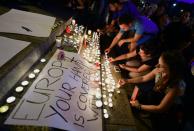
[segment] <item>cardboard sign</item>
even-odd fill
[[[94,72],[94,69],[91,69],[90,65],[85,61],[77,54],[68,52],[64,52],[64,60],[58,60],[57,56],[60,51],[61,50],[57,50],[45,67],[20,101],[14,109],[8,118],[5,122],[5,124],[18,125],[23,125],[46,126],[53,127],[66,130],[75,131],[102,131],[102,121],[101,110],[96,107],[94,99],[94,92],[98,85],[90,84],[90,76],[91,72]]]

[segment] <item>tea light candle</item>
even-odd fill
[[[100,92],[96,92],[96,98],[99,99],[101,98],[101,93]]]
[[[43,63],[46,62],[46,59],[42,58],[40,61]]]
[[[91,35],[92,31],[90,30],[88,30],[88,35]]]
[[[22,92],[24,88],[21,86],[17,86],[19,87],[16,87],[15,91],[18,93]]]
[[[103,95],[103,98],[106,98],[106,95]]]
[[[56,38],[56,45],[57,47],[61,47],[62,38]]]
[[[8,103],[13,103],[16,99],[16,97],[15,96],[11,96],[7,98],[6,101]]]
[[[76,23],[75,19],[72,19],[72,25],[75,25]]]
[[[104,115],[104,119],[105,117],[106,119],[110,117],[109,116],[108,113],[105,113]]]
[[[107,110],[107,109],[103,109],[103,111],[106,115],[108,111]]]
[[[26,86],[30,83],[27,81],[22,81],[21,84],[22,86]]]
[[[117,90],[117,93],[120,94],[120,90]]]
[[[5,105],[3,106],[1,106],[0,109],[0,113],[4,113],[8,111],[9,110],[9,106]]]
[[[97,100],[96,103],[96,104],[97,107],[101,107],[102,105],[102,101],[101,100]]]
[[[31,73],[27,76],[31,79],[35,78],[35,74],[33,73]]]
[[[113,102],[109,103],[109,107],[113,107],[113,103],[111,103]]]
[[[104,101],[104,105],[108,105],[108,102],[106,101]]]
[[[111,103],[112,103],[112,99],[110,98],[107,100]]]
[[[40,72],[40,70],[39,69],[35,69],[33,72],[36,74]]]
[[[114,95],[111,93],[109,93],[109,97],[112,97]]]

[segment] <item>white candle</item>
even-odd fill
[[[103,98],[106,98],[106,95],[103,95]]]
[[[110,117],[109,116],[106,112],[104,115],[104,119],[105,117],[106,119]]]
[[[88,30],[88,35],[91,35],[92,31],[90,30]]]
[[[35,69],[33,72],[36,74],[40,72],[40,70],[39,69]]]
[[[109,98],[108,100],[111,104],[112,102],[112,98]]]
[[[76,22],[73,18],[72,21],[72,25],[75,25]]]
[[[22,81],[21,84],[22,86],[26,86],[30,83],[27,81]]]
[[[113,103],[109,103],[109,107],[113,107]]]
[[[97,100],[96,103],[96,104],[97,107],[101,107],[102,105],[102,101],[101,100]]]
[[[103,112],[106,113],[107,113],[107,109],[103,109]]]
[[[35,78],[35,74],[34,73],[30,73],[28,77],[31,79]]]
[[[111,93],[109,93],[109,97],[112,97],[114,95]]]
[[[11,96],[7,98],[6,101],[8,103],[13,103],[16,99],[16,97],[15,96]]]
[[[42,58],[40,61],[43,63],[46,62],[46,59]]]
[[[57,47],[61,47],[61,44],[62,38],[56,38],[56,45]]]
[[[1,106],[0,109],[0,113],[4,113],[8,111],[9,107],[10,106],[5,105],[3,106]]]
[[[104,101],[104,105],[108,105],[108,102],[106,101]]]
[[[96,92],[96,98],[99,99],[101,98],[101,93],[100,92]]]
[[[18,93],[22,92],[24,88],[21,86],[19,86],[15,88],[15,91]]]

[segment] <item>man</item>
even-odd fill
[[[158,31],[158,28],[156,24],[146,17],[144,16],[140,16],[136,19],[133,18],[129,15],[124,15],[120,17],[119,18],[119,24],[120,30],[116,36],[114,38],[111,44],[105,51],[107,53],[109,53],[113,47],[117,44],[119,45],[117,46],[121,46],[125,43],[130,43],[129,49],[130,47],[130,52],[135,50],[136,48],[136,46],[138,46],[142,44],[146,41],[153,37],[153,36],[157,35]],[[127,31],[130,31],[128,30],[133,30],[134,32],[134,36],[131,38],[124,39],[120,40],[121,39],[123,34]]]
[[[117,22],[118,18],[123,15],[126,14],[132,15],[134,18],[140,15],[136,7],[131,1],[131,0],[126,1],[128,2],[121,2],[118,0],[109,0],[109,9],[112,13],[112,19],[110,25],[107,25],[106,28],[106,32],[110,32],[113,31],[114,27]]]

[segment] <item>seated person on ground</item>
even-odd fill
[[[136,50],[137,57],[133,58],[127,62],[126,62],[125,66],[124,64],[120,64],[120,67],[128,71],[129,71],[129,77],[135,77],[144,75],[151,71],[155,66],[158,62],[159,57],[160,55],[159,44],[154,40],[150,40],[145,43],[141,45]]]
[[[176,109],[178,109],[174,107],[178,104],[177,102],[184,93],[184,88],[180,85],[184,85],[182,80],[183,78],[185,62],[182,55],[178,52],[173,51],[169,52],[165,52],[160,56],[157,67],[156,68],[146,75],[130,79],[121,79],[119,82],[120,85],[123,85],[127,83],[141,83],[146,82],[155,78],[155,85],[152,91],[150,91],[147,95],[147,101],[143,103],[137,98],[137,100],[131,101],[130,102],[132,107],[136,108],[137,109],[145,111],[150,113],[150,119],[153,120],[152,123],[153,128],[158,131],[171,130],[176,130],[177,126],[177,119],[175,116]]]

